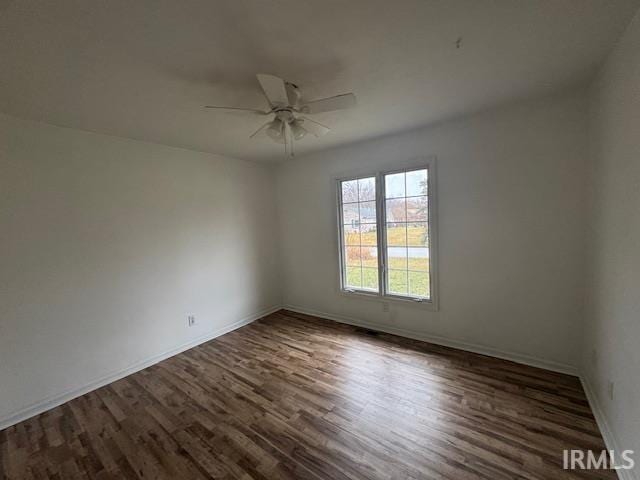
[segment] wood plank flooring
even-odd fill
[[[374,335],[360,329],[283,310],[0,432],[0,478],[15,479],[139,479],[455,479],[539,479],[616,478],[612,471],[566,471],[561,468],[563,448],[603,450],[604,444],[577,378],[478,355],[385,334]]]

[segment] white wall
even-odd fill
[[[578,91],[557,97],[531,100],[430,128],[383,138],[291,160],[278,169],[278,206],[283,257],[284,303],[298,309],[404,330],[410,333],[467,343],[495,354],[503,354],[554,368],[572,370],[578,363],[584,281],[585,173],[587,150],[586,92]],[[383,313],[381,303],[338,295],[338,256],[333,179],[351,171],[369,168],[392,168],[395,163],[420,155],[436,155],[438,160],[438,195],[440,312],[429,312],[414,306],[391,305],[391,312]]]
[[[29,122],[0,115],[0,426],[28,406],[83,387],[89,383],[190,342],[195,341],[280,304],[276,258],[274,172],[264,166],[223,157]],[[197,326],[188,329],[186,315],[196,314]]]
[[[593,152],[593,166],[591,178],[591,201],[593,216],[590,222],[589,263],[592,267],[587,295],[587,318],[583,356],[584,375],[593,390],[596,402],[620,449],[635,449],[636,464],[640,463],[640,177],[640,13],[634,19],[597,78],[591,93],[591,137]],[[614,381],[614,399],[610,399],[606,389],[609,381]]]

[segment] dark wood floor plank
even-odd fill
[[[393,479],[494,480],[507,479],[615,479],[613,471],[565,471],[561,467],[563,449],[605,449],[604,444],[578,378],[454,349],[365,330],[283,310],[0,432],[0,478],[5,479],[218,479],[341,479],[346,480]]]

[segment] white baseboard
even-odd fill
[[[249,324],[256,320],[281,309],[281,306],[275,306],[253,314],[224,327],[210,332],[181,345],[136,363],[126,368],[106,375],[77,388],[52,396],[0,418],[0,430],[4,429],[63,404],[73,399],[146,368],[196,346]]]
[[[614,450],[618,455],[623,451],[607,420],[601,407],[597,396],[589,381],[588,377],[584,372],[580,372],[580,379],[588,401],[604,440],[607,450]],[[632,471],[637,471],[640,465],[638,465],[639,459],[635,458],[636,466],[633,470],[617,470],[619,480],[639,480],[639,477]]]
[[[319,317],[350,325],[357,326],[439,345],[503,359],[535,367],[571,375],[578,376],[578,371],[577,367],[570,365],[537,358],[517,353],[504,351],[485,346],[416,331],[372,323],[349,317],[327,313],[292,305],[286,305],[282,308],[300,313]]]

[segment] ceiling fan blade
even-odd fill
[[[252,134],[248,137],[250,138],[254,138],[255,136],[269,128],[272,124],[274,122],[270,121],[268,122],[267,122],[263,125],[257,130]]]
[[[324,136],[326,134],[330,131],[330,128],[315,121],[305,117],[299,117],[303,122],[303,128],[315,136],[318,137]]]
[[[205,108],[214,109],[227,110],[238,111],[242,111],[249,112],[262,115],[266,115],[270,113],[271,112],[267,112],[260,110],[247,108],[233,107],[219,106],[207,105],[203,107]]]
[[[308,102],[301,107],[300,111],[304,113],[313,114],[351,108],[356,105],[356,97],[352,92],[347,94],[344,94]]]
[[[267,74],[257,74],[258,80],[262,88],[264,93],[272,107],[279,106],[288,106],[289,102],[284,80],[275,76]]]

